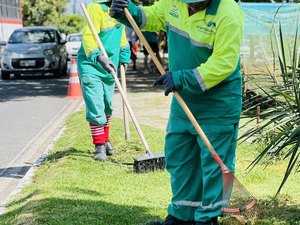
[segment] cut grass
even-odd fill
[[[171,190],[169,180],[169,174],[165,171],[161,171],[144,174],[133,174],[133,157],[143,155],[145,151],[132,124],[131,128],[131,142],[124,141],[123,123],[121,119],[111,118],[111,140],[118,151],[104,163],[93,161],[93,147],[88,126],[84,118],[84,112],[80,111],[71,116],[67,121],[67,128],[45,160],[35,173],[32,184],[25,187],[22,192],[12,198],[7,207],[7,212],[0,216],[0,224],[7,225],[13,224],[40,225],[72,225],[76,224],[93,225],[142,225],[154,220],[161,220],[167,215],[167,207],[171,197]],[[284,162],[276,162],[264,170],[260,167],[252,171],[248,176],[244,176],[246,167],[257,154],[259,150],[255,145],[245,143],[238,146],[237,163],[237,176],[253,195],[257,197],[265,210],[265,219],[259,224],[297,224],[300,220],[300,204],[299,175],[292,176],[285,187],[280,198],[272,199],[284,173]],[[164,131],[146,126],[141,126],[146,139],[153,152],[163,152]]]

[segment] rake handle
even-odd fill
[[[192,124],[208,149],[214,157],[218,156],[215,150],[211,144],[207,137],[198,123],[188,107],[180,95],[175,91],[173,93],[184,111]],[[126,17],[142,42],[145,47],[149,53],[151,57],[161,74],[162,76],[166,73],[163,67],[150,46],[148,42],[142,33],[140,29],[131,15],[127,8],[124,8],[124,12]]]
[[[120,93],[129,113],[140,138],[145,148],[147,154],[150,156],[152,155],[149,147],[144,136],[136,118],[131,108],[126,96],[120,83],[115,72],[113,71],[111,74],[113,77]],[[90,28],[97,43],[99,48],[103,52],[104,56],[108,58],[108,56],[104,47],[93,24],[86,9],[84,4],[82,3],[80,3],[80,5],[86,18]]]

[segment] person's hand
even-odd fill
[[[109,14],[110,16],[111,17],[116,19],[120,18],[123,13],[123,9],[128,7],[128,0],[113,0],[111,5],[110,8]]]
[[[104,56],[105,55],[100,54],[97,58],[97,60],[106,71],[111,74],[111,73],[116,72],[116,69],[113,63],[109,58]]]
[[[119,64],[123,66],[125,71],[127,70],[128,66],[128,64],[126,63],[120,63],[122,64]]]
[[[175,89],[174,81],[172,77],[172,72],[168,71],[170,72],[168,72],[162,76],[158,77],[154,83],[153,85],[155,86],[159,85],[163,85],[164,87],[165,92],[165,96],[168,96],[170,92],[174,91]]]

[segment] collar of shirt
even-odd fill
[[[216,15],[217,12],[220,4],[221,0],[212,0],[212,1],[206,10],[206,15]]]

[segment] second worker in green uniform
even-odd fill
[[[105,49],[109,58],[105,57],[99,48],[91,30],[86,21],[84,27],[82,39],[82,44],[77,56],[78,60],[78,69],[83,96],[86,107],[86,119],[89,123],[92,138],[95,145],[94,159],[97,160],[102,161],[106,160],[107,156],[114,153],[114,149],[110,142],[109,134],[110,118],[113,110],[112,105],[112,98],[114,93],[115,83],[113,76],[111,74],[112,71],[116,72],[116,68],[121,64],[127,65],[130,61],[130,49],[125,34],[124,26],[109,16],[109,5],[112,3],[108,0],[92,0],[94,1],[87,6],[87,11]]]
[[[179,93],[195,117],[223,162],[234,172],[235,168],[235,155],[239,121],[242,103],[242,78],[240,72],[240,48],[243,35],[244,20],[242,11],[235,0],[161,0],[148,7],[138,7],[128,0],[114,0],[111,7],[110,15],[130,27],[130,25],[122,11],[126,6],[142,31],[157,31],[162,30],[166,31],[168,43],[169,71],[155,81],[154,85],[163,85],[166,95],[175,90]],[[213,225],[218,224],[218,217],[222,215],[221,209],[224,203],[222,199],[222,172],[219,166],[214,160],[174,96],[170,108],[170,115],[166,131],[165,146],[166,167],[171,176],[171,184],[173,196],[168,208],[168,215],[162,225]]]

